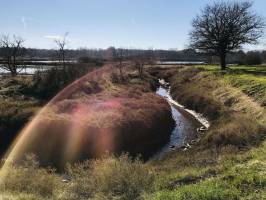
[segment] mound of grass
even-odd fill
[[[52,165],[62,169],[67,162],[72,162],[101,156],[107,152],[119,153],[128,152],[133,156],[140,154],[146,159],[165,143],[169,140],[170,134],[174,124],[171,114],[171,109],[167,102],[161,97],[156,95],[148,81],[134,78],[135,80],[129,76],[124,82],[114,83],[111,75],[116,69],[111,66],[107,66],[90,73],[68,86],[55,97],[49,103],[34,121],[30,129],[25,133],[29,137],[23,137],[23,141],[18,148],[23,150],[17,152],[17,160],[26,153],[35,153],[39,158],[42,165]],[[43,138],[49,139],[48,145]]]

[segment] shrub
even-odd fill
[[[65,71],[61,68],[59,68],[55,67],[48,70],[44,73],[42,73],[36,72],[33,78],[33,81],[32,88],[29,89],[28,93],[32,93],[36,96],[42,99],[48,99],[54,96],[62,89],[68,84],[72,82],[78,78],[84,75],[94,68],[92,68],[92,67],[80,65],[70,65],[66,67],[66,71]]]

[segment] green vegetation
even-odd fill
[[[266,199],[266,148],[265,135],[266,131],[265,122],[265,104],[263,104],[265,97],[265,67],[259,67],[231,66],[227,72],[221,71],[217,66],[198,66],[194,67],[168,68],[150,68],[149,73],[161,78],[166,78],[172,85],[171,92],[174,98],[188,107],[206,115],[211,120],[211,128],[204,134],[200,136],[201,140],[187,151],[177,150],[169,153],[158,159],[151,160],[145,163],[137,159],[132,159],[125,155],[119,156],[106,155],[101,158],[67,166],[64,174],[57,173],[53,170],[40,168],[35,160],[31,157],[21,166],[13,165],[8,175],[9,179],[1,183],[2,198],[11,199],[143,199],[204,200],[208,199],[213,200]],[[100,84],[102,89],[98,91],[108,90],[108,95],[113,94],[118,95],[115,91],[119,90],[119,97],[132,95],[132,91],[138,91],[138,97],[142,92],[150,90],[151,86],[143,86],[154,79],[145,79],[141,81],[136,78],[137,74],[132,73],[127,84],[111,83],[106,79]],[[95,88],[96,83],[90,82],[88,88]],[[110,76],[118,81],[114,73]],[[131,92],[125,92],[132,87]],[[250,88],[250,84],[257,85]],[[80,98],[80,94],[75,96]],[[128,105],[133,105],[130,101]]]
[[[218,66],[207,66],[209,67],[203,66],[198,67],[209,72],[211,72],[221,78],[232,86],[241,89],[244,93],[253,98],[263,106],[266,106],[266,77],[265,79],[266,73],[266,66],[231,66],[229,70],[224,72],[225,71],[221,72],[218,68]]]

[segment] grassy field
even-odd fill
[[[171,152],[160,158],[144,163],[138,159],[133,159],[125,155],[119,157],[107,155],[103,158],[68,166],[64,174],[59,174],[50,169],[41,168],[33,157],[29,156],[22,166],[12,165],[8,175],[9,179],[1,183],[2,197],[8,199],[138,199],[209,200],[266,199],[266,150],[265,103],[265,67],[230,66],[228,72],[221,72],[217,66],[197,66],[193,67],[171,68],[165,69],[153,68],[149,69],[149,73],[158,77],[167,79],[171,84],[171,92],[174,98],[184,105],[201,113],[208,117],[211,123],[211,128],[204,134],[200,136],[201,140],[187,151],[178,150]]]

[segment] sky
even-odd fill
[[[18,35],[25,39],[25,47],[52,49],[56,47],[54,40],[68,32],[68,48],[107,48],[111,46],[127,48],[158,49],[182,49],[186,48],[189,42],[188,32],[192,29],[191,24],[192,19],[198,14],[205,5],[214,0],[0,0],[1,11],[0,14],[0,34]],[[253,9],[259,14],[265,17],[266,0],[253,0],[254,4]],[[264,37],[258,46],[245,46],[244,49],[266,49],[266,40]]]

